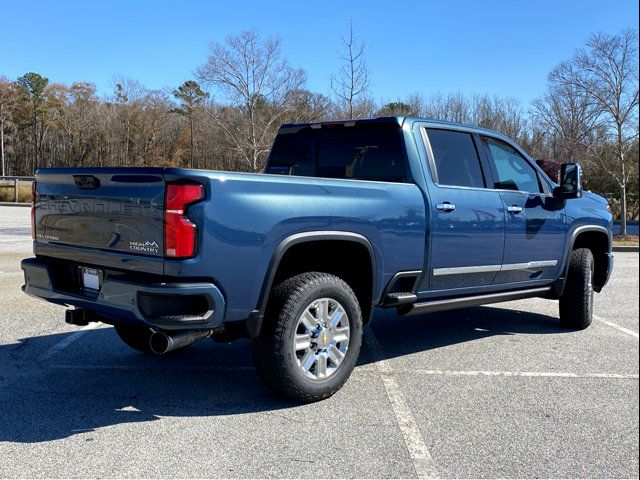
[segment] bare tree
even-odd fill
[[[287,98],[287,103],[290,107],[289,112],[284,116],[282,120],[292,123],[311,122],[316,122],[329,119],[333,106],[330,98],[320,93],[315,93],[305,89],[296,89],[288,93]]]
[[[371,84],[370,79],[370,72],[365,59],[365,45],[364,41],[358,41],[355,36],[352,22],[350,22],[349,29],[347,36],[342,38],[343,49],[340,53],[340,57],[342,65],[337,75],[331,77],[331,89],[337,97],[339,101],[346,106],[346,112],[349,118],[354,118],[358,116],[355,108],[357,101],[367,93]]]
[[[449,109],[449,103],[446,97],[440,93],[437,93],[430,96],[424,100],[423,109],[423,113],[426,117],[439,120],[451,120]]]
[[[422,116],[426,116],[426,101],[423,95],[418,92],[413,93],[408,95],[404,101],[407,104],[411,107],[412,115]]]
[[[527,126],[520,102],[516,99],[511,97],[503,98],[497,96],[481,95],[472,98],[470,110],[471,122],[482,127],[499,131],[517,141],[522,138]]]
[[[570,61],[563,62],[550,73],[550,81],[581,91],[600,108],[602,125],[606,126],[605,132],[615,150],[615,156],[603,155],[586,145],[594,157],[598,159],[604,170],[615,179],[620,189],[621,225],[621,234],[626,236],[627,202],[627,185],[630,179],[631,163],[637,164],[638,158],[632,158],[627,154],[638,136],[638,103],[639,99],[638,78],[638,35],[636,30],[626,30],[617,35],[598,33],[591,36],[586,43],[586,48],[578,50]]]
[[[114,91],[112,101],[110,107],[111,113],[116,122],[116,130],[121,147],[121,165],[128,166],[132,157],[131,152],[134,148],[134,136],[136,128],[136,124],[140,115],[140,101],[146,93],[145,88],[136,80],[119,76],[114,76],[112,80]]]
[[[230,121],[228,109],[212,109],[214,120],[231,140],[235,149],[244,159],[253,171],[258,171],[271,142],[270,134],[274,131],[276,122],[291,109],[287,103],[287,97],[290,92],[303,86],[306,80],[304,71],[292,68],[281,54],[281,41],[277,36],[262,40],[255,31],[245,31],[238,35],[228,36],[223,44],[217,43],[211,44],[207,62],[197,70],[197,77],[205,85],[213,87],[234,106],[240,110],[241,115]]]
[[[563,162],[572,162],[580,160],[585,153],[585,145],[591,145],[595,143],[595,134],[599,129],[602,110],[598,104],[582,90],[570,85],[550,79],[547,93],[541,98],[534,99],[532,103],[532,112],[537,123],[545,128],[546,134],[550,136],[549,140],[553,149],[554,159]]]
[[[471,101],[460,92],[451,93],[446,96],[446,100],[445,107],[447,111],[447,116],[448,120],[459,123],[472,123],[474,114],[473,109],[474,106]]]
[[[49,112],[47,118],[47,128],[52,130],[54,139],[45,159],[47,165],[53,164],[70,165],[83,165],[95,147],[98,133],[96,126],[97,120],[98,100],[95,94],[95,85],[85,82],[75,82],[69,87],[59,84],[54,84],[47,88],[47,98],[49,105]]]

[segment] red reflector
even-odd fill
[[[165,216],[164,249],[166,257],[179,258],[193,257],[196,252],[196,225],[193,224],[186,215],[186,208],[187,206],[204,198],[204,191],[202,185],[185,185],[169,184],[166,187],[165,206]]]
[[[35,241],[36,237],[36,232],[35,213],[36,191],[36,181],[32,181],[31,191],[32,195],[31,214],[31,223],[32,237]]]

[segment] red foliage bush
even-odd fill
[[[551,179],[555,182],[559,182],[560,169],[561,165],[560,163],[553,160],[547,159],[540,159],[535,161],[549,177]]]

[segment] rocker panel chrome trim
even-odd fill
[[[557,260],[546,260],[544,261],[533,261],[525,263],[520,263],[500,265],[487,265],[463,267],[439,268],[433,270],[433,275],[436,276],[479,273],[494,272],[520,270],[550,267],[557,265]]]

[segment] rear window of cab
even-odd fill
[[[357,125],[352,127],[324,128],[305,127],[298,130],[280,132],[277,136],[269,157],[265,173],[274,174],[394,182],[409,182],[407,171],[404,146],[401,129],[394,125]]]

